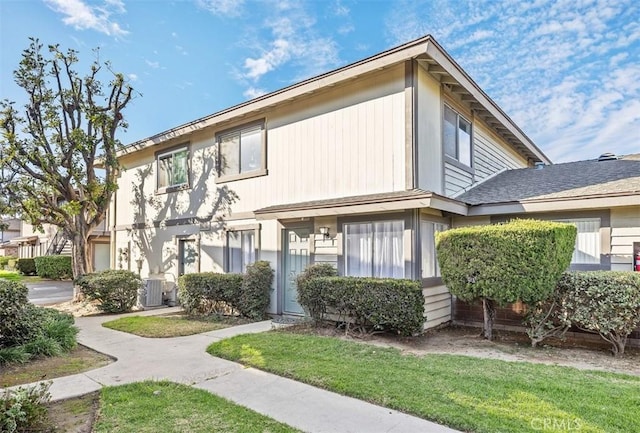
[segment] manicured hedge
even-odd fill
[[[236,308],[239,303],[239,299],[242,286],[243,276],[240,274],[225,274],[210,272],[198,273],[185,274],[178,279],[178,296],[181,305],[188,314],[201,314],[210,312],[213,306],[210,303],[224,303],[230,308]]]
[[[21,258],[16,261],[16,268],[21,274],[26,275],[36,275],[36,269],[35,260],[32,258]]]
[[[423,326],[426,319],[424,309],[424,299],[420,285],[417,281],[401,279],[390,279],[343,277],[315,277],[307,280],[305,290],[309,293],[301,298],[302,305],[315,315],[314,319],[319,320],[325,319],[328,313],[336,314],[345,321],[363,329],[392,331],[405,336],[422,332]],[[313,299],[313,305],[305,305],[306,299]]]
[[[628,335],[640,325],[640,273],[625,271],[588,271],[565,273],[560,280],[550,302],[535,304],[527,318],[529,334],[535,344],[548,336],[556,336],[552,331],[555,327],[561,329],[572,326],[600,335],[603,339],[611,344],[611,349],[614,355],[620,355],[624,353]]]
[[[106,270],[89,274],[81,276],[75,280],[75,284],[80,287],[81,292],[91,300],[96,300],[100,301],[98,308],[104,312],[113,313],[120,313],[130,311],[137,301],[138,291],[143,287],[143,283],[138,274],[130,271],[122,270]]]
[[[531,304],[547,298],[551,295],[561,275],[569,267],[574,247],[577,228],[572,225],[547,221],[525,220],[514,220],[504,224],[464,227],[437,233],[436,238],[437,253],[443,281],[453,294],[463,301],[483,300],[485,315],[485,337],[491,339],[492,335],[491,331],[495,309],[494,303],[502,305],[519,301]]]
[[[223,274],[210,272],[187,274],[180,277],[178,281],[179,290],[178,294],[181,305],[188,314],[224,313],[229,309],[243,316],[253,319],[259,319],[264,317],[270,301],[270,295],[274,272],[267,261],[259,261],[247,266],[246,274]]]
[[[37,275],[43,278],[56,280],[72,278],[73,274],[72,269],[72,259],[70,256],[54,255],[42,256],[34,258]]]

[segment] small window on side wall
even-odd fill
[[[450,107],[445,105],[444,109],[443,142],[445,155],[450,157],[469,167],[472,165],[472,146],[471,123]]]
[[[218,172],[220,180],[232,180],[237,178],[250,177],[253,175],[262,175],[266,169],[265,164],[265,133],[264,122],[261,121],[223,132],[217,135],[216,139],[218,147]]]
[[[163,192],[174,188],[179,189],[189,186],[189,150],[187,144],[156,155],[157,181],[157,190]]]
[[[227,231],[227,246],[226,250],[227,266],[226,272],[230,273],[244,273],[246,270],[246,266],[256,261],[256,230],[237,230],[237,231]]]
[[[420,223],[421,227],[420,228],[422,264],[422,278],[436,278],[441,276],[435,246],[435,233],[450,229],[449,228],[448,224],[441,223],[425,220],[421,220]]]

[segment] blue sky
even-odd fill
[[[20,102],[24,98],[11,78],[31,35],[46,44],[59,43],[61,47],[78,49],[85,66],[94,58],[93,48],[100,46],[100,58],[111,60],[113,69],[124,73],[139,94],[124,112],[131,127],[119,137],[125,143],[138,140],[323,72],[348,64],[430,32],[472,77],[499,104],[554,162],[590,159],[608,151],[619,154],[640,153],[640,3],[636,0],[495,1],[433,0],[388,1],[340,0],[292,1],[206,0],[184,1],[71,0],[0,0],[0,97]]]

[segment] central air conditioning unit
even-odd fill
[[[165,281],[161,279],[144,279],[144,287],[138,297],[138,302],[143,308],[150,307],[155,307],[162,306],[163,302],[163,293],[164,285]]]

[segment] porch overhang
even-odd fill
[[[9,243],[12,245],[16,245],[16,246],[27,243],[34,243],[38,240],[38,236],[24,236],[22,237],[17,237],[10,240]]]
[[[432,192],[416,189],[411,190],[327,199],[272,206],[254,211],[256,220],[290,219],[295,218],[305,218],[327,216],[375,213],[427,208],[460,215],[467,215],[467,205],[456,200],[438,195]]]

